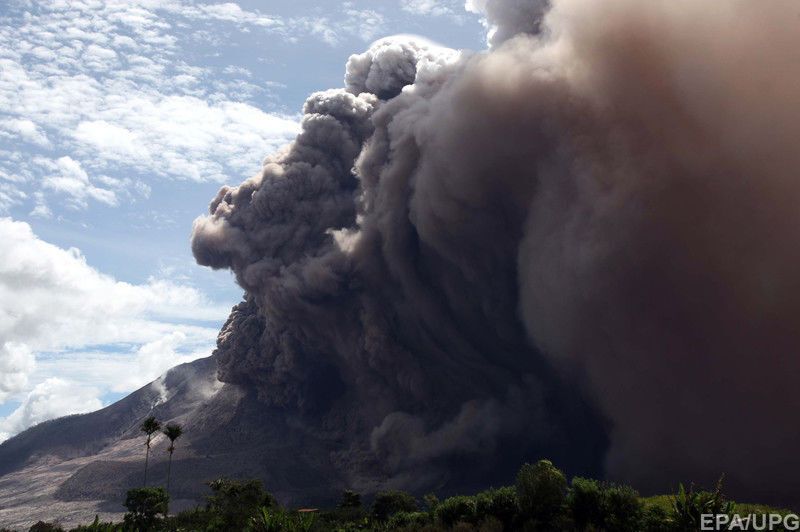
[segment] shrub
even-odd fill
[[[574,477],[567,498],[567,506],[577,529],[584,529],[588,527],[600,529],[610,532],[620,532],[635,531],[640,529],[643,510],[643,506],[637,492],[629,487],[610,484],[603,484],[591,479]]]
[[[357,493],[350,490],[345,490],[342,495],[341,501],[338,506],[340,508],[360,508],[362,504],[361,501],[361,496]]]
[[[148,487],[132,489],[128,491],[124,505],[128,511],[124,516],[124,522],[127,528],[132,528],[135,530],[150,530],[156,528],[166,515],[168,511],[169,500],[169,496],[163,488]]]
[[[255,516],[251,518],[248,532],[308,532],[314,524],[315,515],[310,513],[289,513],[279,508],[271,507],[260,507]]]
[[[375,519],[379,521],[385,521],[394,514],[400,512],[414,512],[418,510],[417,502],[414,497],[405,492],[399,491],[384,491],[376,494],[372,507],[372,514]]]
[[[609,532],[635,532],[641,529],[641,520],[643,509],[642,503],[637,492],[628,486],[609,486],[604,489],[602,499],[603,527]]]
[[[475,498],[467,496],[455,496],[446,499],[438,504],[435,510],[434,515],[437,521],[448,527],[451,527],[460,522],[473,523],[477,522],[477,507]]]
[[[580,529],[584,529],[589,525],[600,527],[603,520],[602,497],[603,499],[602,490],[600,484],[595,480],[578,477],[574,477],[571,484],[571,488],[568,493],[566,501],[576,526]]]
[[[679,485],[679,490],[672,502],[672,518],[677,528],[681,530],[696,530],[701,526],[701,514],[724,514],[731,515],[735,509],[734,503],[725,500],[722,490],[723,477],[719,479],[714,492],[702,491],[694,491],[693,485],[687,492],[683,485]]]
[[[429,514],[425,512],[414,512],[400,511],[390,517],[387,523],[387,529],[392,530],[405,528],[418,529],[431,524],[431,518]]]
[[[63,532],[63,528],[56,523],[50,523],[42,521],[39,521],[33,525],[29,528],[29,532]]]
[[[668,532],[674,529],[671,526],[672,521],[669,516],[668,512],[660,506],[649,506],[643,510],[641,521],[641,529],[650,532]]]
[[[206,508],[197,507],[192,509],[183,511],[176,515],[167,519],[169,530],[213,530],[212,522],[216,516]]]
[[[561,512],[565,499],[567,484],[563,473],[559,470],[548,460],[541,460],[534,465],[524,464],[517,475],[516,484],[517,496],[521,513],[525,518],[533,520],[543,526],[554,521]]]
[[[262,483],[258,480],[247,480],[243,481],[221,478],[208,484],[214,493],[208,498],[207,509],[211,514],[211,524],[217,524],[227,530],[235,529],[240,530],[244,529],[250,518],[254,516],[261,507],[273,507],[277,505],[271,494],[264,490]]]
[[[490,516],[481,522],[478,528],[478,532],[502,532],[508,529],[500,520],[494,517]]]
[[[496,489],[492,489],[482,492],[475,496],[476,506],[476,515],[479,520],[491,518],[498,520],[507,530],[511,528],[519,510],[516,491],[514,487],[503,487]]]
[[[90,525],[81,525],[71,531],[72,532],[116,532],[122,530],[121,527],[111,522],[100,522],[98,514]]]
[[[433,512],[440,502],[438,497],[433,493],[429,493],[423,496],[423,500],[425,507],[429,512]]]

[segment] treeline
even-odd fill
[[[472,495],[460,495],[440,500],[432,493],[420,499],[399,490],[377,493],[369,505],[364,505],[360,495],[351,491],[344,492],[338,505],[330,510],[282,508],[257,480],[245,481],[222,479],[209,483],[211,493],[204,506],[169,516],[169,493],[162,487],[145,487],[129,490],[124,504],[128,511],[121,523],[102,523],[96,518],[94,523],[72,529],[76,532],[137,532],[162,531],[225,532],[235,531],[258,532],[313,532],[394,531],[411,532],[597,531],[618,532],[700,530],[703,514],[734,515],[737,505],[722,494],[722,481],[711,491],[680,488],[675,495],[643,498],[631,487],[577,477],[568,482],[564,474],[549,461],[542,460],[535,464],[525,464],[519,471],[514,485],[491,489]],[[56,524],[40,522],[30,528],[30,532],[58,532],[64,530]],[[748,505],[738,509],[746,513],[776,512],[770,508]]]

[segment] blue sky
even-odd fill
[[[228,272],[213,272],[195,265],[188,246],[191,225],[222,183],[236,183],[257,172],[263,157],[293,139],[304,99],[312,91],[341,86],[345,61],[380,37],[400,33],[420,34],[452,48],[482,49],[485,32],[477,15],[465,11],[463,0],[404,0],[331,2],[300,0],[289,2],[246,0],[224,3],[175,0],[10,0],[0,3],[0,440],[47,418],[98,408],[158,377],[171,365],[210,354],[219,328],[241,295]]]

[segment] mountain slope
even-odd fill
[[[282,413],[264,410],[255,398],[244,389],[217,381],[215,360],[210,357],[174,368],[163,377],[100,411],[53,420],[31,428],[0,445],[0,526],[23,528],[40,519],[58,520],[67,525],[89,521],[97,514],[110,517],[123,511],[121,504],[127,489],[141,485],[144,461],[144,440],[138,428],[144,418],[151,414],[163,421],[177,421],[185,427],[185,436],[178,441],[172,468],[173,510],[199,503],[207,491],[203,483],[221,476],[262,478],[268,486],[289,488],[273,492],[286,503],[300,497],[313,499],[330,495],[330,488],[340,482],[330,463],[330,450],[313,438],[288,425]],[[150,485],[161,485],[166,481],[166,440],[160,434],[153,442],[149,473]]]

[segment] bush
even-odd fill
[[[215,515],[206,508],[199,507],[192,509],[183,511],[176,515],[167,519],[168,527],[169,530],[185,530],[189,531],[202,530],[213,530],[212,522],[214,521]]]
[[[98,514],[90,525],[81,525],[71,531],[72,532],[116,532],[122,530],[121,527],[111,522],[100,522]]]
[[[392,530],[405,528],[418,529],[431,524],[431,518],[429,514],[425,512],[414,512],[400,511],[390,517],[387,523],[387,529]]]
[[[546,526],[557,518],[561,512],[565,499],[567,484],[563,473],[559,470],[548,460],[541,460],[534,465],[524,464],[517,475],[516,484],[517,496],[521,513],[525,518],[535,521],[541,526]]]
[[[423,496],[423,502],[426,508],[429,512],[433,512],[440,502],[438,497],[433,493],[429,493]]]
[[[581,530],[589,527],[605,530],[609,532],[623,532],[640,530],[642,526],[643,505],[637,492],[630,487],[607,484],[602,484],[594,480],[574,477],[567,498],[567,505],[576,527]]]
[[[400,491],[384,491],[376,494],[372,507],[372,514],[375,519],[379,521],[385,521],[393,515],[399,512],[415,512],[418,508],[416,499],[408,493]]]
[[[127,528],[132,528],[135,530],[151,530],[156,528],[166,516],[168,512],[169,496],[163,488],[157,487],[145,487],[128,490],[124,506],[129,510],[124,516],[124,522]]]
[[[580,529],[584,529],[589,525],[596,527],[600,527],[603,521],[602,497],[603,499],[602,490],[600,484],[595,480],[578,477],[574,477],[566,501],[576,526]]]
[[[446,499],[438,504],[435,510],[434,515],[437,521],[448,527],[451,527],[460,522],[473,523],[477,522],[477,506],[475,497],[463,496],[455,496]]]
[[[248,532],[308,532],[314,524],[315,515],[308,513],[289,513],[281,509],[273,507],[263,507],[258,509],[256,516],[251,518]]]
[[[240,530],[244,529],[251,517],[255,516],[260,507],[270,508],[276,506],[276,502],[270,493],[264,490],[262,483],[258,480],[247,480],[243,481],[221,478],[208,484],[214,493],[208,498],[207,509],[211,516],[212,525],[217,524],[225,530],[235,529]]]
[[[514,487],[503,487],[498,489],[492,489],[482,492],[475,496],[476,506],[476,515],[479,520],[487,520],[495,519],[501,523],[504,528],[510,529],[519,511],[516,491]]]
[[[350,490],[345,490],[342,495],[341,501],[338,506],[340,508],[360,508],[362,504],[361,501],[361,496],[357,493]]]
[[[720,478],[714,492],[702,491],[694,491],[693,485],[687,492],[683,485],[679,485],[679,490],[672,502],[672,518],[678,530],[696,530],[701,526],[701,514],[724,514],[731,515],[735,509],[734,503],[725,500],[722,490],[722,478]]]
[[[603,514],[603,527],[609,532],[635,532],[641,529],[641,522],[643,507],[639,494],[629,486],[610,486],[603,490],[602,506]]]
[[[659,506],[649,506],[643,510],[641,520],[642,530],[646,530],[649,532],[668,532],[672,530],[671,524],[671,520],[666,510]]]
[[[63,532],[63,528],[56,523],[50,523],[42,521],[39,521],[33,525],[29,528],[29,532]]]

